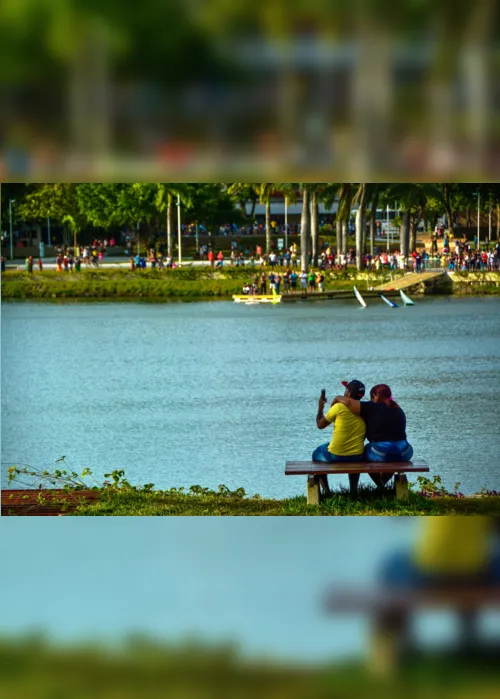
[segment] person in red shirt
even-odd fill
[[[211,249],[208,251],[207,258],[211,266],[213,267],[214,261],[214,253],[212,249]]]
[[[43,269],[43,265],[41,257],[40,259],[39,257],[38,262],[39,271],[42,271]]]
[[[218,266],[222,267],[223,265],[224,256],[221,250],[220,250],[217,256],[218,264]]]

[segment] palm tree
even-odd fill
[[[381,190],[381,185],[377,184],[372,184],[367,186],[369,192],[368,196],[371,204],[370,209],[370,254],[373,258],[374,252],[374,246],[377,224],[376,214]]]
[[[307,195],[309,210],[309,221],[311,241],[312,265],[316,268],[318,259],[319,235],[319,197],[324,185],[323,183],[303,183],[302,190],[304,193],[307,189]]]
[[[300,247],[301,253],[301,269],[307,271],[308,267],[309,255],[308,244],[309,246],[310,220],[310,195],[307,183],[301,183],[302,201],[301,228],[300,235],[301,243]]]
[[[343,185],[339,183],[325,183],[325,184],[320,194],[320,198],[326,209],[331,209],[335,201],[338,200],[340,204],[340,193]],[[337,251],[339,248],[339,235],[342,235],[337,224],[336,227],[336,243]]]
[[[188,186],[180,183],[157,183],[157,191],[155,203],[159,213],[166,212],[167,246],[167,252],[168,256],[172,256],[172,239],[173,203],[175,198],[179,197],[181,201],[184,205],[189,205],[191,200],[189,194]]]
[[[361,271],[363,267],[362,260],[363,262],[366,213],[367,185],[366,183],[360,183],[353,202],[358,204],[358,208],[356,212],[356,234],[355,238],[356,242],[356,263],[358,271]]]
[[[353,185],[350,183],[342,183],[340,187],[338,196],[339,200],[336,226],[337,234],[338,254],[342,253],[347,254],[347,249],[348,227],[351,213],[353,193]]]
[[[269,254],[271,249],[271,227],[270,223],[271,215],[271,196],[276,191],[277,183],[254,183],[251,185],[258,197],[260,202],[265,205],[266,229],[266,254]],[[230,195],[240,194],[249,186],[248,183],[233,183],[227,188]]]
[[[256,185],[260,203],[265,204],[265,215],[266,237],[266,254],[269,255],[271,248],[271,205],[270,201],[276,185],[273,183],[260,183],[262,184]]]

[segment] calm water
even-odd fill
[[[343,391],[340,380],[358,378],[370,385],[387,382],[407,415],[407,432],[417,458],[427,459],[448,487],[459,481],[463,492],[500,488],[500,450],[498,393],[500,388],[500,299],[457,299],[441,297],[417,300],[416,307],[389,309],[382,301],[370,300],[368,309],[361,309],[355,300],[293,303],[276,306],[248,306],[225,302],[178,304],[108,303],[70,304],[14,303],[2,304],[2,474],[5,487],[7,465],[17,462],[46,467],[64,454],[75,471],[88,465],[97,476],[122,467],[130,480],[165,487],[192,485],[242,487],[250,494],[279,497],[305,493],[305,477],[283,477],[286,459],[308,459],[314,447],[330,438],[330,430],[317,431],[315,420],[319,391],[326,386],[328,399]],[[347,484],[347,476],[338,476],[334,481]]]

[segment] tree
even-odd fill
[[[187,205],[191,203],[191,197],[185,185],[173,183],[156,183],[155,204],[156,208],[159,213],[165,213],[166,217],[167,247],[167,255],[172,256],[172,230],[173,206],[174,198],[179,198],[181,202]]]
[[[38,221],[49,218],[64,225],[64,238],[66,243],[68,228],[73,232],[84,228],[88,222],[85,213],[80,209],[77,192],[78,185],[73,183],[37,184],[26,195],[17,208],[18,217],[25,221]]]
[[[353,185],[350,183],[344,183],[340,186],[339,195],[339,201],[337,215],[337,222],[336,226],[337,230],[338,254],[342,253],[347,254],[348,233],[348,229],[351,213],[353,194]]]
[[[309,246],[310,224],[310,198],[309,189],[306,183],[301,183],[302,201],[301,226],[300,234],[301,246],[301,269],[307,271],[309,260]]]
[[[416,236],[418,224],[424,215],[428,200],[428,186],[414,183],[406,183],[402,184],[393,184],[387,185],[382,196],[385,205],[397,201],[399,209],[403,212],[402,223],[400,234],[400,250],[403,256],[407,257],[416,247]]]
[[[276,183],[254,183],[252,186],[260,202],[265,205],[266,247],[266,254],[269,254],[271,249],[271,227],[270,223],[271,213],[271,196],[276,190]],[[231,195],[236,195],[241,196],[242,192],[246,192],[249,185],[249,183],[233,183],[229,186],[228,190]]]
[[[366,211],[367,187],[366,183],[360,183],[356,194],[352,203],[358,204],[355,220],[356,222],[356,231],[355,235],[356,247],[356,263],[358,271],[363,270],[364,238]]]

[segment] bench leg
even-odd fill
[[[392,675],[397,668],[401,660],[409,621],[408,616],[403,610],[391,612],[381,612],[375,616],[372,625],[370,661],[370,665],[371,671],[380,676],[387,676]]]
[[[307,505],[320,505],[320,493],[319,480],[318,476],[312,475],[307,476]]]
[[[408,501],[409,497],[408,483],[407,478],[405,474],[396,474],[395,477],[395,487],[396,499],[404,501]]]

